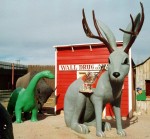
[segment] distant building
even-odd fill
[[[19,77],[27,73],[28,66],[24,65],[17,63],[19,64],[15,64],[13,63],[0,61],[0,90],[8,90],[13,89],[16,81]]]
[[[136,78],[136,88],[139,87],[143,89],[141,90],[146,90],[146,96],[150,96],[150,57],[148,58],[143,62],[135,66]]]

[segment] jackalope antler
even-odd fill
[[[93,17],[94,25],[98,34],[98,36],[94,35],[91,31],[89,27],[85,16],[84,9],[82,10],[83,18],[82,20],[83,28],[85,32],[88,37],[97,39],[103,42],[107,47],[110,53],[114,51],[110,44],[105,38],[102,34],[98,26],[97,19],[96,21],[94,10],[92,11],[93,15]]]
[[[128,45],[127,43],[125,47],[126,47],[124,51],[125,51],[127,54],[129,50],[134,42],[140,31],[143,25],[144,21],[144,10],[143,5],[140,1],[141,9],[142,13],[137,14],[137,15],[135,19],[135,21],[133,18],[131,14],[130,13],[131,23],[128,25],[127,30],[126,32],[125,30],[121,29],[120,30],[126,34],[130,34],[128,35],[129,39]],[[132,31],[128,31],[128,30],[130,30]]]
[[[82,23],[83,24],[83,28],[85,32],[88,37],[97,39],[101,41],[105,44],[108,49],[110,53],[112,53],[116,47],[116,41],[114,36],[110,29],[104,24],[101,22],[99,27],[99,25],[95,17],[94,9],[92,12],[93,14],[93,19],[94,25],[98,34],[98,36],[94,35],[91,31],[89,27],[85,16],[84,10],[84,8],[82,12],[83,16]],[[119,29],[125,33],[124,38],[124,40],[128,40],[124,42],[124,52],[128,53],[128,52],[130,48],[134,42],[142,27],[144,20],[144,10],[143,5],[140,1],[141,9],[142,9],[142,13],[140,13],[136,16],[135,21],[133,18],[131,14],[130,15],[131,18],[131,22],[128,26],[126,31],[122,29]],[[100,30],[100,29],[102,30],[106,37],[106,39],[103,35]]]

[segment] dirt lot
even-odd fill
[[[30,122],[30,120],[24,122],[20,124],[13,123],[14,133],[14,135],[15,139],[94,139],[99,138],[94,134],[96,134],[96,130],[95,127],[89,127],[90,131],[90,133],[85,135],[83,134],[79,134],[70,129],[71,128],[66,127],[64,120],[64,116],[63,112],[59,115],[57,115],[57,116],[46,113],[44,113],[44,115],[39,114],[41,115],[37,116],[39,117],[39,121],[37,122]],[[123,127],[127,134],[128,135],[124,138],[131,139],[141,139],[150,138],[150,131],[149,133],[150,125],[150,114],[144,114],[142,115],[133,117],[132,119],[129,119],[125,121],[123,121]],[[111,131],[107,131],[105,132],[106,136],[106,138],[114,138],[114,139],[118,138],[122,138],[123,137],[119,137],[116,133],[115,125],[115,121],[113,120],[109,121],[112,123],[112,129]]]

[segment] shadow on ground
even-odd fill
[[[45,108],[42,110],[42,113],[38,113],[37,118],[38,118],[38,122],[39,121],[43,120],[50,116],[55,116],[54,112],[54,108],[47,108],[49,109]],[[25,121],[32,119],[31,118],[31,113],[25,112],[27,113],[22,113],[22,120]],[[15,114],[12,118],[12,122],[15,122],[16,121]]]
[[[136,116],[131,117],[133,118],[127,118],[127,120],[122,120],[122,125],[124,130],[125,129],[129,127],[129,126],[134,124],[138,122],[138,117]],[[103,121],[105,122],[109,122],[110,123],[112,128],[116,128],[116,121],[114,118],[110,120],[107,119]]]

